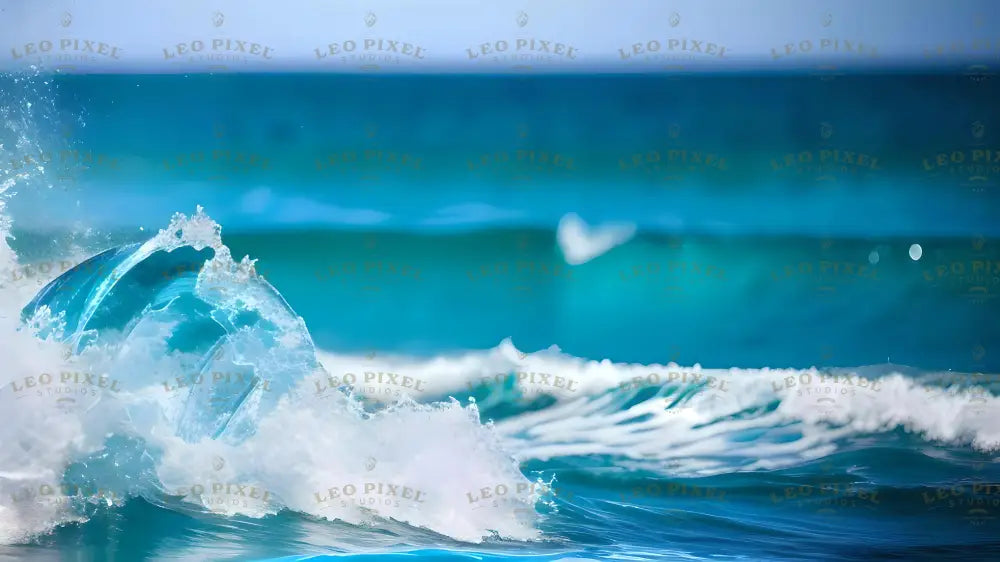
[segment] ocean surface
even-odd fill
[[[0,484],[0,560],[293,560],[329,557],[448,560],[984,560],[1000,558],[1000,105],[1000,81],[989,75],[768,74],[656,76],[0,75]]]

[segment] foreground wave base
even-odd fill
[[[556,347],[526,355],[505,340],[496,349],[421,359],[401,356],[361,357],[316,351],[304,322],[246,258],[234,261],[217,225],[200,208],[191,218],[180,214],[147,242],[112,248],[80,262],[47,284],[24,305],[25,292],[4,295],[2,409],[6,419],[0,430],[0,542],[6,545],[48,544],[108,523],[129,531],[134,516],[182,529],[203,525],[215,539],[193,539],[179,548],[195,555],[266,556],[327,549],[348,552],[453,545],[454,551],[511,552],[600,554],[625,545],[662,556],[669,541],[640,531],[671,521],[671,532],[697,535],[697,521],[707,518],[754,520],[763,554],[768,533],[787,531],[785,519],[803,511],[823,523],[804,531],[818,543],[856,525],[897,526],[886,514],[918,514],[948,536],[993,549],[988,528],[998,497],[992,453],[1000,442],[1000,412],[992,381],[981,376],[918,372],[890,365],[838,370],[727,369],[597,362],[564,355]],[[863,540],[869,549],[916,539],[867,530]],[[233,532],[259,538],[279,536],[271,547],[214,540]],[[396,390],[389,398],[375,390],[392,382]]]
[[[5,451],[2,487],[5,500],[2,542],[16,542],[63,521],[78,520],[85,504],[118,505],[134,496],[160,505],[258,517],[284,509],[360,524],[379,514],[475,543],[494,531],[523,540],[537,536],[531,521],[507,518],[512,509],[533,505],[525,501],[486,511],[459,513],[452,508],[462,489],[478,489],[480,479],[528,483],[479,422],[474,406],[463,408],[456,402],[392,408],[369,414],[345,391],[335,387],[321,397],[303,390],[312,380],[326,380],[306,328],[273,287],[254,273],[252,261],[233,262],[219,236],[221,228],[200,212],[190,219],[181,215],[149,242],[110,250],[81,263],[46,286],[22,312],[21,338],[35,336],[39,364],[35,374],[6,379],[0,399],[14,420],[4,428],[3,443],[22,443]],[[23,442],[26,428],[44,426],[37,442]],[[455,467],[456,473],[441,475],[441,464]]]

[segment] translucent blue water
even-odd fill
[[[177,375],[246,372],[232,386],[191,386],[170,426],[182,440],[242,443],[318,368],[314,352],[344,355],[352,373],[391,371],[425,381],[430,390],[415,397],[426,404],[476,398],[479,422],[496,421],[503,449],[529,480],[557,478],[556,498],[535,504],[541,541],[493,537],[482,543],[459,538],[446,527],[395,520],[360,526],[285,506],[262,518],[192,511],[142,491],[120,506],[87,506],[88,519],[1,549],[1,555],[116,558],[293,559],[313,555],[501,559],[989,559],[999,556],[996,381],[1000,358],[1000,294],[998,83],[959,76],[449,77],[251,76],[96,76],[51,78],[51,84],[1,82],[7,107],[34,100],[34,147],[7,142],[0,165],[7,176],[47,164],[8,204],[21,263],[52,259],[80,222],[100,232],[77,238],[93,258],[49,285],[23,311],[28,320],[42,304],[65,313],[75,353],[96,345],[145,345],[162,322],[174,326],[163,353],[189,352]],[[139,246],[167,225],[173,212],[192,213],[198,204],[217,222],[234,259],[250,254],[262,279],[222,283],[233,299],[212,291],[199,273],[212,248]],[[581,265],[567,264],[555,226],[570,211],[592,224],[625,220],[639,227],[633,239]],[[710,386],[666,379],[669,365],[710,369],[791,369],[765,384],[714,395]],[[145,485],[168,453],[143,444],[138,430],[110,437],[103,453]],[[502,348],[507,337],[530,367],[485,372],[460,357]],[[530,371],[576,381],[582,390],[528,396],[518,372]],[[474,500],[443,457],[438,466],[462,491],[443,512]],[[111,478],[94,457],[71,478]],[[646,430],[653,402],[676,418]],[[598,390],[584,383],[607,375],[593,359],[622,378]],[[161,383],[144,365],[123,380]],[[814,388],[841,400],[835,408],[802,393]],[[803,376],[849,377],[812,387]],[[759,371],[726,373],[735,381],[762,376]],[[653,385],[628,378],[663,372]],[[290,427],[289,434],[317,431],[313,426]],[[661,432],[665,451],[646,432]],[[368,400],[368,413],[388,406]]]

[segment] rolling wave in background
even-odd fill
[[[161,211],[160,226],[126,230],[100,217],[127,218],[130,189],[149,198],[142,176],[60,192],[51,163],[23,158],[60,150],[64,108],[46,78],[4,78],[4,150],[33,165],[5,169],[2,186],[0,328],[5,365],[0,372],[0,556],[46,558],[72,554],[124,558],[248,559],[393,552],[397,557],[563,560],[617,557],[635,559],[755,559],[988,558],[998,556],[1000,408],[997,395],[993,267],[997,254],[986,221],[950,224],[920,238],[921,263],[911,243],[917,223],[866,236],[804,232],[750,236],[623,225],[631,199],[582,224],[573,218],[498,228],[488,220],[472,228],[262,227],[236,215],[233,235],[182,195],[169,206],[135,209],[136,224]],[[91,192],[107,209],[90,225],[64,202]],[[937,274],[940,263],[987,263],[982,279]],[[102,129],[101,103],[88,103],[87,127]],[[205,193],[226,214],[234,214],[221,193]],[[162,171],[149,173],[149,185],[173,185]],[[74,77],[69,98],[93,85]],[[19,213],[41,222],[19,230]],[[616,223],[604,238],[590,227]],[[533,85],[552,96],[554,85],[541,80]]]

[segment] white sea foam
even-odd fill
[[[697,365],[685,368],[674,363],[645,365],[588,360],[561,353],[557,347],[534,353],[520,353],[509,339],[492,349],[424,359],[374,352],[356,355],[321,352],[319,356],[331,375],[355,374],[360,382],[353,389],[374,402],[399,394],[424,402],[450,395],[467,395],[484,383],[499,391],[505,383],[519,389],[522,403],[528,405],[536,395],[549,395],[555,402],[551,406],[500,420],[495,426],[503,438],[503,447],[522,460],[578,455],[609,455],[622,457],[627,465],[674,475],[706,475],[732,471],[783,468],[831,454],[845,437],[903,429],[933,441],[967,445],[986,451],[1000,448],[1000,399],[995,395],[1000,375],[925,372],[919,382],[891,367],[849,369],[704,369]],[[424,392],[387,382],[379,373],[423,381]]]
[[[587,262],[630,240],[635,234],[637,227],[633,224],[626,224],[616,223],[590,227],[576,213],[569,213],[560,220],[557,230],[557,241],[567,263],[574,265],[579,265]]]
[[[5,421],[0,426],[0,544],[9,544],[50,529],[56,524],[77,519],[64,505],[49,501],[35,501],[27,496],[35,498],[44,485],[54,483],[70,456],[91,450],[94,446],[81,417],[59,415],[50,409],[19,407],[9,389],[13,382],[42,373],[58,372],[64,362],[65,346],[54,341],[37,339],[28,329],[20,330],[20,311],[35,292],[29,283],[12,283],[0,290],[0,355],[3,359],[0,371],[0,409]],[[15,189],[25,189],[35,185],[35,179],[46,172],[41,165],[0,175],[0,271],[11,273],[25,271],[9,244],[11,224],[7,209],[8,202]],[[31,151],[35,144],[32,120],[24,109],[0,104],[0,150],[13,156]],[[58,321],[49,317],[37,319],[40,324]],[[99,423],[93,429],[100,431]]]
[[[81,495],[85,500],[116,503],[135,491],[172,507],[187,505],[220,513],[259,516],[284,508],[354,523],[371,523],[387,517],[474,543],[495,533],[518,540],[537,538],[533,505],[540,495],[529,493],[530,483],[518,472],[516,462],[502,451],[491,427],[480,423],[476,407],[451,401],[433,405],[401,404],[372,415],[340,391],[318,399],[303,386],[258,420],[255,434],[237,444],[210,439],[188,442],[175,435],[177,418],[190,404],[187,394],[158,381],[184,375],[184,354],[169,352],[164,342],[171,332],[169,322],[149,322],[130,327],[127,343],[115,337],[72,358],[60,342],[39,340],[26,330],[17,331],[20,308],[28,298],[21,290],[4,293],[3,354],[11,359],[0,378],[0,402],[7,418],[0,435],[0,543],[15,543],[65,522],[81,519],[68,496]],[[269,307],[266,295],[254,295],[245,277],[254,275],[250,259],[237,264],[229,256],[216,226],[201,211],[192,217],[175,216],[172,223],[136,254],[186,245],[217,250],[198,278],[199,289],[242,280],[238,294],[219,296],[254,307],[277,324],[302,322],[300,318],[282,319],[280,307]],[[155,478],[124,481],[116,475],[99,471],[86,473],[86,481],[96,484],[68,489],[62,475],[72,462],[101,451],[108,434],[121,431],[145,440],[145,458],[153,460]],[[498,485],[526,491],[504,503],[469,499],[468,493]],[[73,405],[61,402],[69,393],[52,394],[56,388],[73,389]],[[90,386],[73,380],[73,375],[93,377]],[[43,308],[38,322],[48,325],[48,310]],[[106,293],[111,286],[103,283],[92,294]],[[279,340],[279,345],[296,346],[303,342]],[[112,282],[121,273],[117,269],[108,275]],[[70,378],[58,385],[63,372]]]

